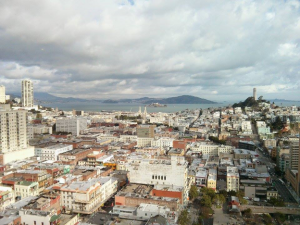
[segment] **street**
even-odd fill
[[[281,197],[284,201],[285,202],[293,203],[297,203],[297,202],[292,195],[288,189],[285,184],[281,183],[281,181],[277,178],[274,177],[273,180],[274,187],[275,187],[281,196]]]

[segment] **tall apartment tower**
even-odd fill
[[[6,101],[5,86],[1,85],[0,88],[0,104],[4,104]]]
[[[0,132],[1,136],[0,147],[0,153],[4,154],[24,149],[28,148],[27,147],[27,124],[26,119],[27,111],[23,110],[16,110],[16,111],[4,109],[0,109]]]
[[[28,80],[23,80],[22,83],[22,106],[25,107],[33,107],[34,105],[33,87],[33,85],[32,81]]]
[[[257,98],[256,88],[253,88],[253,97],[256,102]]]

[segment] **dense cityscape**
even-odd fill
[[[257,96],[257,89],[253,88],[253,95],[242,102],[226,107],[202,109],[191,110],[187,109],[176,113],[147,113],[147,107],[141,106],[139,112],[111,111],[97,112],[67,111],[35,105],[33,81],[23,80],[21,86],[21,98],[11,98],[5,92],[5,86],[0,87],[1,146],[0,165],[1,172],[0,201],[0,224],[62,224],[100,224],[107,225],[118,224],[122,225],[167,224],[298,224],[300,216],[299,200],[300,168],[299,140],[300,108],[296,106],[280,107]]]
[[[300,11],[300,0],[119,0],[1,0],[0,5],[0,225],[300,225]]]

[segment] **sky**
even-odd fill
[[[47,92],[60,97],[74,97],[96,99],[112,99],[146,97],[168,97],[182,95],[191,95],[211,100],[224,101],[242,100],[252,95],[252,89],[256,86],[258,95],[268,99],[276,98],[294,100],[300,100],[300,2],[295,0],[232,0],[228,1],[220,0],[93,0],[86,1],[78,0],[10,0],[0,2],[0,85],[4,85],[8,93],[21,92],[21,79],[31,79],[34,83],[34,92]]]

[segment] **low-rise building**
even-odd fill
[[[8,187],[0,186],[0,211],[4,210],[6,207],[14,203],[15,202],[15,198],[13,189],[10,187]]]
[[[62,153],[64,153],[72,150],[74,146],[70,145],[56,144],[58,145],[54,145],[43,148],[41,152],[41,160],[50,160],[57,161],[58,159],[58,155]]]
[[[15,192],[15,197],[22,199],[27,197],[30,196],[37,196],[39,193],[39,186],[38,182],[25,181],[21,181],[17,183],[14,188]]]
[[[207,180],[207,188],[210,188],[216,191],[217,181],[217,170],[215,169],[209,169],[209,174]]]
[[[238,191],[239,189],[239,175],[238,168],[236,167],[232,167],[228,166],[227,169],[227,191]]]
[[[101,177],[99,178],[95,178],[88,181],[75,181],[69,184],[59,185],[54,185],[53,189],[60,193],[61,197],[61,204],[63,208],[67,211],[71,211],[76,213],[85,214],[91,214],[99,209],[108,199],[112,197],[117,190],[117,179],[109,177]]]

